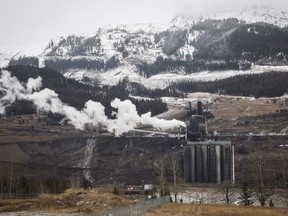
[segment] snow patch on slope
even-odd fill
[[[205,14],[201,16],[194,16],[184,15],[180,14],[174,17],[170,23],[170,26],[185,28],[205,19],[215,19],[219,20],[221,19],[236,18],[241,21],[243,21],[249,24],[259,22],[264,22],[276,25],[280,27],[284,27],[288,25],[288,12],[273,8],[268,6],[264,7],[255,7],[241,10],[212,13]]]
[[[288,72],[288,66],[254,66],[251,70],[243,71],[234,70],[220,71],[205,71],[196,73],[188,74],[190,75],[172,74],[159,74],[151,77],[142,82],[142,84],[148,88],[153,89],[154,89],[158,88],[163,89],[169,86],[171,83],[187,81],[212,81],[224,79],[234,76],[240,75],[255,74],[274,71],[283,72]]]
[[[158,74],[151,77],[147,78],[140,76],[137,72],[137,68],[135,65],[127,64],[114,69],[108,71],[104,73],[100,72],[90,71],[81,70],[77,72],[73,71],[65,73],[64,76],[75,79],[81,81],[84,77],[88,77],[89,79],[93,80],[97,79],[101,84],[111,86],[116,85],[123,79],[128,77],[130,82],[136,82],[141,84],[150,89],[164,89],[173,83],[177,82],[190,81],[212,81],[224,79],[234,76],[240,75],[257,74],[274,71],[277,72],[288,72],[288,66],[252,66],[251,70],[241,71],[237,70],[217,71],[205,71],[186,75],[177,73],[178,74],[166,73]]]
[[[108,31],[112,29],[124,29],[129,32],[132,33],[138,33],[142,31],[151,33],[152,34],[167,30],[169,27],[169,25],[165,23],[161,24],[162,23],[136,23],[134,24],[129,24],[113,25],[109,25],[105,26],[102,28],[101,29],[105,31]]]

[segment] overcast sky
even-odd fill
[[[248,7],[258,5],[270,5],[277,8],[287,9],[287,0],[187,0],[0,0],[0,46],[17,46],[44,42],[48,42],[52,37],[65,36],[71,34],[93,33],[101,26],[109,24],[132,23],[145,23],[149,22],[156,23],[167,23],[178,13],[184,12],[191,14],[202,13],[210,11],[228,10]]]

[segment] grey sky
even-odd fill
[[[134,23],[143,23],[147,22],[162,23],[168,23],[176,13],[183,12],[193,14],[211,11],[227,10],[240,8],[257,5],[269,5],[287,10],[287,0],[214,0],[118,0],[0,0],[0,46],[23,45],[43,42],[47,42],[54,37],[71,34],[93,33],[100,27],[107,24]]]

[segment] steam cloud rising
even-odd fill
[[[163,130],[181,126],[186,127],[183,122],[176,120],[167,120],[151,117],[151,113],[149,112],[140,116],[138,114],[135,105],[129,100],[122,101],[117,98],[111,102],[111,106],[119,110],[114,114],[116,119],[108,119],[104,112],[105,108],[101,103],[92,101],[90,100],[86,102],[84,108],[80,111],[73,107],[64,104],[59,98],[57,93],[50,89],[46,88],[40,91],[39,90],[42,86],[42,78],[40,77],[34,79],[29,77],[27,84],[21,84],[16,77],[12,77],[9,71],[2,70],[2,73],[0,79],[0,114],[4,114],[6,107],[13,103],[16,99],[20,100],[22,99],[32,101],[39,111],[43,111],[63,114],[75,128],[83,130],[85,125],[88,124],[95,126],[100,124],[105,125],[110,132],[114,132],[118,135],[133,129],[139,124],[149,124],[156,128],[165,129]]]

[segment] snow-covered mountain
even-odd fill
[[[240,21],[244,22],[248,24],[259,22],[264,22],[270,24],[276,25],[280,27],[288,27],[288,12],[273,8],[269,6],[263,6],[261,7],[256,7],[241,9],[234,11],[227,11],[212,13],[205,14],[198,16],[179,14],[174,17],[170,23],[170,26],[181,27],[188,27],[200,21],[207,19],[221,19],[236,18]]]
[[[100,28],[96,34],[91,36],[78,36],[72,35],[51,40],[45,47],[35,46],[33,53],[16,48],[11,49],[0,49],[0,66],[5,67],[10,60],[10,64],[27,64],[41,67],[45,66],[55,69],[66,76],[84,82],[99,82],[105,85],[115,85],[121,80],[128,78],[130,82],[135,82],[152,89],[159,88],[165,88],[174,82],[186,80],[207,80],[221,79],[235,75],[251,73],[259,73],[272,70],[288,71],[286,60],[288,55],[287,29],[288,23],[288,13],[268,7],[255,8],[248,9],[231,12],[212,13],[196,17],[189,15],[176,15],[170,23],[162,25],[158,24],[143,24],[108,26]],[[33,59],[29,56],[37,56],[38,60]]]

